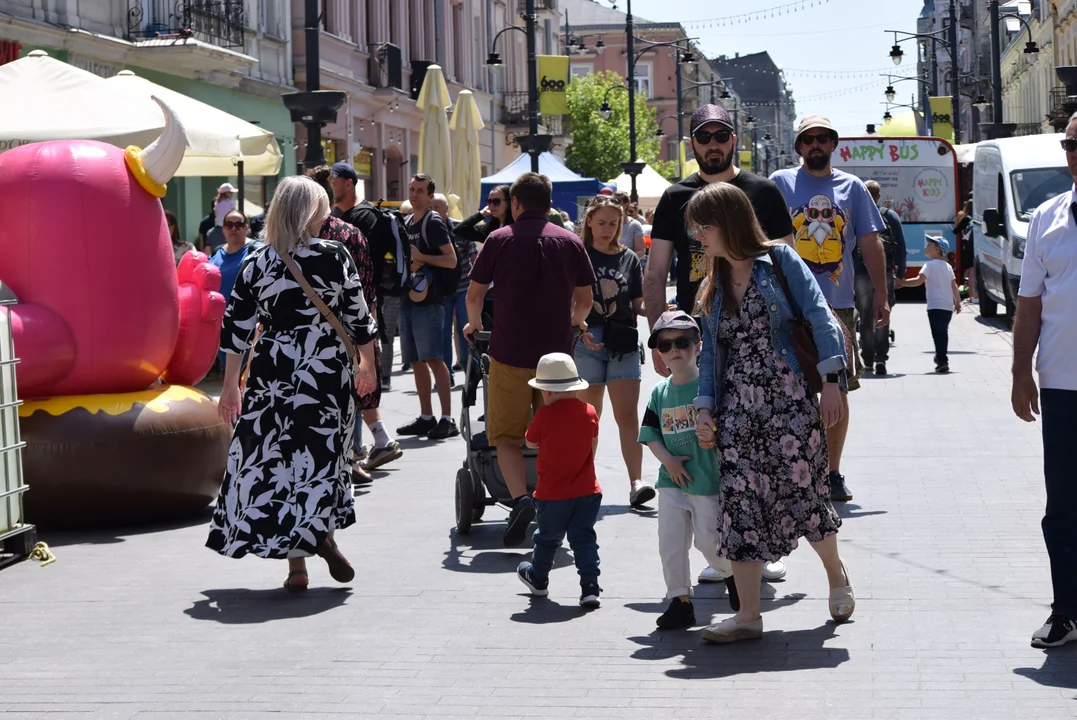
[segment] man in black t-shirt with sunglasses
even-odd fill
[[[712,182],[728,182],[745,192],[752,204],[763,231],[771,240],[782,240],[791,244],[793,228],[787,204],[776,184],[768,179],[741,170],[732,163],[738,145],[733,122],[727,110],[717,105],[703,105],[693,113],[690,124],[692,149],[700,170],[665,190],[655,212],[644,286],[645,307],[651,327],[667,308],[666,279],[669,274],[673,250],[677,252],[677,307],[693,316],[697,289],[707,272],[706,256],[700,244],[687,235],[684,209],[694,193]],[[768,580],[781,579],[785,574],[784,562],[764,564],[763,577]],[[657,372],[665,378],[670,375],[656,350],[652,350],[652,361]],[[718,582],[724,579],[707,567],[700,576],[700,582]]]

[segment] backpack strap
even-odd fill
[[[316,293],[288,252],[279,254],[286,267],[296,281],[327,322],[332,326],[344,344],[349,359],[354,362],[356,355],[356,349],[354,343],[339,319],[321,298]]]

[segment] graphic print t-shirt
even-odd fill
[[[441,247],[451,242],[446,226],[439,215],[429,210],[422,218],[416,219],[409,215],[405,222],[408,235],[408,240],[413,247],[417,247],[421,253],[429,255],[440,255]],[[443,299],[434,276],[434,267],[424,264],[419,271],[426,279],[428,291],[426,297],[420,302],[413,302],[406,292],[402,296],[402,304],[406,306],[427,306],[442,305]]]
[[[780,170],[771,176],[785,198],[792,221],[795,248],[815,276],[824,295],[834,308],[843,309],[853,308],[855,304],[853,250],[859,237],[885,229],[881,214],[862,181],[853,175],[837,170],[825,178],[815,177],[802,168]]]
[[[643,294],[642,268],[639,258],[629,249],[623,246],[617,255],[610,255],[591,248],[587,252],[597,280],[592,290],[593,308],[587,319],[588,326],[600,327],[607,315],[612,319],[623,324],[636,326],[636,317],[632,304],[633,300],[642,298]],[[600,296],[596,295],[596,289]]]
[[[643,419],[637,442],[644,443],[660,440],[674,457],[692,457],[684,466],[692,481],[683,492],[695,495],[717,495],[720,490],[719,468],[716,449],[701,449],[695,434],[696,414],[694,402],[699,386],[698,379],[680,386],[674,384],[669,377],[653,388]],[[656,488],[676,487],[665,467],[661,465]]]
[[[696,172],[666,189],[656,209],[651,233],[651,237],[673,242],[677,257],[677,304],[683,311],[692,313],[697,290],[707,271],[707,259],[700,244],[688,236],[685,219],[685,207],[695,192],[708,184]],[[742,170],[730,182],[749,197],[764,233],[771,239],[780,239],[792,234],[789,212],[782,194],[774,183],[767,179]]]

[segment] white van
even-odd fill
[[[980,314],[986,317],[996,317],[999,304],[1004,307],[1007,319],[1012,320],[1015,309],[1029,221],[1033,212],[1040,204],[1072,188],[1074,181],[1067,167],[1065,153],[1059,145],[1064,134],[1043,134],[979,142],[976,148],[973,181],[973,232],[977,288],[980,300]]]

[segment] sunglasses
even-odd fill
[[[799,139],[805,146],[809,146],[815,143],[823,145],[831,139],[831,132],[824,132],[815,134],[807,133],[802,134]]]
[[[715,131],[697,130],[693,135],[696,142],[701,145],[708,145],[714,138],[720,145],[728,142],[732,136],[732,131],[725,129]]]
[[[247,223],[243,221],[227,221],[223,223],[223,227],[227,229],[241,229],[247,227]]]
[[[1061,147],[1067,152],[1073,152],[1077,151],[1077,138],[1065,138],[1060,141]]]
[[[693,346],[695,342],[692,338],[682,336],[671,339],[663,339],[658,341],[657,348],[660,353],[668,353],[674,348],[681,350],[686,350]]]
[[[488,205],[494,207],[499,207],[502,202],[502,198],[488,198]]]

